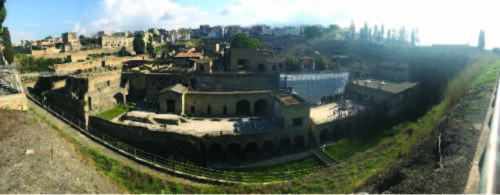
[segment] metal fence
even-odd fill
[[[498,194],[500,191],[500,180],[498,179],[498,175],[500,170],[499,163],[500,141],[498,136],[500,135],[499,131],[500,129],[500,106],[498,106],[500,103],[500,92],[499,88],[500,82],[500,72],[497,75],[497,82],[495,94],[495,99],[492,106],[493,108],[493,112],[490,120],[489,129],[490,129],[488,142],[484,150],[483,155],[484,155],[479,164],[481,170],[480,174],[479,193],[486,194]]]
[[[223,180],[227,181],[250,182],[259,182],[282,181],[289,180],[308,174],[316,172],[330,165],[326,165],[299,170],[292,170],[284,172],[265,172],[261,171],[255,172],[240,172],[216,170],[188,164],[170,159],[144,151],[114,138],[93,127],[87,127],[84,121],[73,116],[65,112],[59,108],[46,102],[42,97],[27,93],[27,97],[34,102],[68,124],[74,127],[82,133],[126,156],[132,157],[133,159],[168,172],[198,179],[202,179],[210,181],[219,181]]]
[[[343,94],[348,80],[348,73],[347,72],[343,73],[326,73],[304,74],[280,74],[280,87],[287,88],[291,87],[293,91],[306,100],[313,104],[319,103],[321,101],[321,97],[331,96],[341,94]]]

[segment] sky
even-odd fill
[[[348,27],[351,21],[354,21],[358,30],[365,22],[371,26],[384,24],[385,28],[398,28],[403,25],[408,29],[418,27],[421,45],[439,44],[469,44],[473,46],[477,45],[477,40],[480,30],[485,30],[486,48],[500,47],[500,1],[496,0],[346,0],[167,0],[7,0],[6,6],[8,13],[4,26],[9,27],[13,41],[17,42],[24,39],[40,39],[49,35],[58,37],[62,32],[74,31],[80,34],[89,35],[101,30],[113,32],[118,31],[124,31],[145,30],[151,27],[170,29],[185,27],[197,28],[200,24],[219,25],[229,25],[238,24],[244,26],[248,26],[256,24],[267,24],[273,26],[312,24],[319,24],[324,25],[337,24],[342,27]]]

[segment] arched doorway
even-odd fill
[[[269,156],[274,154],[275,145],[274,141],[268,140],[263,143],[263,150],[262,152],[264,156]]]
[[[279,143],[280,145],[280,152],[283,154],[291,152],[291,142],[289,138],[282,138]]]
[[[239,159],[241,156],[241,148],[239,144],[235,143],[232,143],[228,145],[227,150],[227,158],[230,159]]]
[[[224,160],[224,152],[222,144],[214,143],[210,145],[209,150],[209,159],[212,160]]]
[[[344,132],[346,132],[342,130],[344,130],[340,124],[336,124],[332,133],[333,140],[336,141],[340,140],[344,135]]]
[[[256,101],[254,105],[254,114],[257,115],[267,115],[268,113],[268,104],[267,100],[263,99],[260,99]]]
[[[245,150],[245,158],[249,159],[254,158],[256,158],[259,154],[258,144],[255,142],[251,142],[247,144],[246,143]]]
[[[117,93],[113,96],[115,100],[117,105],[122,105],[124,102],[124,95],[121,93]]]
[[[320,144],[322,145],[330,141],[331,141],[332,137],[332,134],[330,130],[328,129],[323,129],[320,133]]]
[[[296,135],[298,136],[295,136],[294,140],[294,144],[295,150],[301,150],[305,148],[305,145],[304,136],[300,135]]]
[[[251,114],[250,105],[249,101],[245,100],[241,100],[237,102],[236,107],[236,114],[239,115],[249,115]]]

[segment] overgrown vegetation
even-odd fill
[[[101,58],[107,56],[115,56],[118,54],[116,53],[96,53],[94,54],[88,54],[88,57],[91,58]]]
[[[290,162],[275,165],[262,167],[249,168],[233,169],[229,169],[229,171],[232,171],[246,173],[287,173],[288,171],[301,170],[317,167],[324,165],[322,162],[315,157],[311,156],[309,157]],[[301,175],[294,175],[296,177]]]
[[[145,43],[143,34],[137,32],[133,40],[133,49],[136,53],[138,55],[144,54],[145,53],[146,43]]]
[[[263,43],[257,39],[255,39],[251,37],[244,33],[241,33],[236,35],[231,43],[231,48],[256,48],[258,47]]]
[[[42,72],[49,71],[49,67],[53,66],[55,64],[60,64],[64,63],[64,60],[60,58],[43,58],[45,57],[40,58],[36,58],[30,55],[17,55],[18,60],[20,65],[20,71],[21,73],[30,72]]]
[[[110,109],[99,114],[98,117],[100,117],[106,120],[111,120],[126,112],[130,109],[134,107],[133,106],[128,104],[124,104]]]
[[[443,93],[441,102],[430,109],[425,115],[414,121],[409,121],[396,126],[385,131],[380,132],[380,136],[365,139],[362,144],[372,145],[375,147],[368,147],[356,146],[358,141],[340,141],[326,149],[332,155],[336,157],[351,157],[346,161],[328,170],[313,176],[307,177],[301,182],[292,182],[291,186],[285,189],[285,192],[293,193],[302,192],[325,192],[321,190],[312,190],[308,187],[311,182],[312,177],[317,178],[321,178],[322,189],[331,189],[327,192],[346,193],[351,193],[359,186],[370,177],[374,176],[398,161],[400,156],[407,154],[418,141],[430,132],[449,111],[460,102],[460,99],[464,97],[471,89],[485,86],[492,87],[493,82],[496,78],[496,74],[500,69],[500,61],[490,57],[475,58],[474,63],[468,66],[455,77],[449,81]],[[408,133],[410,128],[412,133]],[[335,173],[331,174],[334,169]]]

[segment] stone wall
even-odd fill
[[[300,103],[287,105],[280,100],[277,96],[273,96],[272,103],[273,107],[273,113],[277,120],[279,121],[283,128],[290,129],[303,129],[307,130],[309,126],[310,118],[310,107],[309,103],[297,96],[293,95],[291,96],[301,101]],[[302,119],[302,125],[298,126],[294,125],[293,122],[294,119]]]
[[[231,48],[231,56],[230,71],[233,72],[243,71],[258,72],[272,72],[272,64],[268,62],[271,58],[271,54],[267,52],[261,52],[254,48]],[[243,65],[239,62],[244,61]]]
[[[104,48],[115,48],[128,47],[132,47],[133,39],[134,39],[133,37],[127,38],[128,37],[114,36],[103,36],[101,42],[101,47]]]
[[[272,104],[270,92],[272,91],[251,91],[219,92],[197,92],[195,91],[186,93],[185,98],[185,114],[192,116],[209,116],[224,117],[242,115],[256,115],[255,108],[260,106],[257,103],[258,100],[262,100],[265,104],[265,114],[263,112],[262,115],[270,115]],[[242,112],[244,109],[238,113],[237,104],[245,102],[249,103],[248,104],[249,114],[244,114]],[[165,104],[166,100],[161,99],[159,104]],[[211,115],[208,112],[208,108],[210,104]],[[227,113],[224,114],[224,107],[226,107]],[[195,111],[193,114],[191,111],[193,106]]]
[[[341,135],[348,131],[356,131],[363,130],[362,128],[366,127],[366,125],[371,124],[373,120],[374,111],[364,111],[360,113],[349,117],[348,117],[321,124],[316,124],[311,121],[309,130],[311,134],[315,140],[318,144],[324,144],[324,142],[330,142],[328,141],[339,139]],[[330,114],[329,112],[324,114]]]
[[[60,50],[57,51],[59,52],[44,52],[42,51],[44,50],[38,50],[41,51],[43,52],[35,52],[31,54],[35,57],[55,58],[64,58],[68,56],[69,55],[80,55],[87,56],[88,54],[107,53],[112,53],[117,52],[120,50],[117,48],[105,48],[103,49],[86,50],[80,51],[68,52],[64,53],[60,52]]]
[[[28,110],[27,101],[25,94],[21,93],[19,94],[14,94],[10,95],[0,96],[0,109],[19,110],[25,111]]]
[[[96,70],[94,69],[110,66],[120,68],[123,66],[123,62],[125,62],[131,60],[140,60],[144,58],[142,56],[128,57],[124,57],[106,56],[108,57],[92,59],[81,62],[75,61],[69,63],[59,64],[55,64],[53,67],[54,72],[59,73],[71,73],[75,72],[79,70]]]
[[[244,73],[213,73],[211,74],[204,74],[196,75],[194,86],[196,90],[210,91],[241,90],[273,90],[279,88],[279,74],[265,73],[260,74],[258,73],[253,74],[251,73],[246,74]]]
[[[117,124],[97,117],[91,116],[89,119],[89,124],[91,128],[94,128],[125,143],[130,144],[141,149],[166,157],[172,155],[176,160],[180,160],[183,158],[188,158],[197,161],[202,160],[202,155],[200,148],[201,138],[186,134],[181,134],[172,132],[158,131],[153,131],[143,127],[129,125]]]

